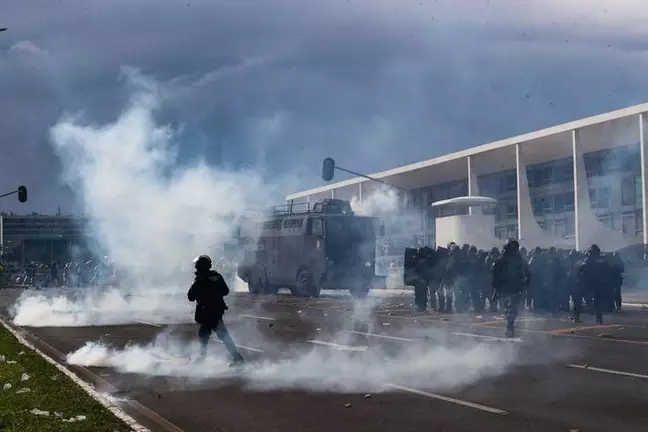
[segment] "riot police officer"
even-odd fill
[[[198,334],[201,347],[199,361],[204,360],[210,335],[214,331],[218,338],[222,341],[229,352],[232,360],[232,365],[243,364],[243,358],[223,323],[223,315],[228,308],[223,298],[229,294],[229,288],[221,275],[216,271],[212,269],[212,261],[208,255],[201,255],[194,260],[194,266],[196,270],[194,281],[188,292],[188,301],[196,301],[195,320],[200,326]]]
[[[589,249],[587,257],[579,269],[579,287],[583,293],[589,293],[588,297],[591,297],[594,309],[597,324],[602,324],[603,303],[606,295],[612,285],[611,278],[613,273],[612,267],[606,259],[601,254],[600,248],[595,243]],[[575,320],[579,320],[580,314],[580,310],[574,310],[574,316]]]
[[[505,335],[508,337],[513,337],[515,333],[515,323],[522,294],[530,283],[531,275],[528,264],[524,260],[519,253],[519,243],[514,239],[510,239],[504,247],[503,255],[493,264],[492,273],[492,284],[495,291],[494,296],[498,297],[503,300],[506,320],[507,324]]]

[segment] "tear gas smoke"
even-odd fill
[[[278,189],[263,182],[259,173],[251,170],[229,171],[212,167],[199,160],[190,164],[179,164],[173,129],[157,125],[154,116],[160,105],[160,97],[155,85],[131,70],[126,75],[137,90],[130,103],[114,123],[99,126],[84,123],[81,117],[65,116],[51,130],[52,143],[65,166],[65,180],[81,197],[85,212],[89,219],[87,230],[108,254],[119,275],[120,287],[103,295],[89,295],[81,299],[54,298],[23,296],[14,307],[15,323],[19,325],[86,325],[98,322],[120,322],[136,312],[147,311],[152,314],[165,299],[162,294],[184,293],[191,278],[191,258],[204,252],[217,259],[223,255],[224,246],[232,237],[235,224],[246,209],[269,205],[276,198]],[[177,304],[168,310],[177,310]],[[62,318],[66,310],[70,315]]]
[[[477,343],[452,347],[444,345],[419,345],[405,346],[395,355],[384,352],[379,348],[362,353],[351,354],[332,350],[295,348],[289,353],[283,352],[282,359],[266,359],[253,362],[238,370],[228,368],[222,353],[209,353],[205,365],[197,368],[191,361],[198,353],[198,343],[184,343],[163,334],[150,344],[115,349],[98,342],[90,342],[67,356],[67,363],[86,366],[109,367],[125,373],[136,373],[151,376],[165,376],[182,378],[199,382],[206,379],[242,378],[249,388],[258,390],[285,389],[289,388],[313,391],[380,391],[386,383],[395,382],[438,390],[456,389],[487,377],[496,376],[508,370],[517,358],[517,347],[512,344],[491,344]],[[333,343],[341,343],[340,339],[332,339]]]
[[[351,207],[354,212],[363,216],[374,216],[378,217],[386,215],[395,215],[398,211],[398,203],[399,205],[398,195],[395,190],[387,188],[382,188],[361,199],[357,196],[353,196],[350,202]]]

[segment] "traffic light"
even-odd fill
[[[323,164],[322,177],[325,181],[329,181],[333,179],[334,175],[335,165],[335,161],[334,159],[329,157],[329,158],[324,159]]]
[[[18,198],[19,202],[23,203],[27,201],[27,189],[24,185],[22,185],[17,188],[18,193]]]

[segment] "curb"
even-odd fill
[[[136,432],[150,432],[154,431],[167,432],[184,432],[183,430],[135,400],[128,400],[123,402],[123,407],[117,405],[100,393],[100,391],[110,394],[117,393],[118,389],[85,367],[81,366],[64,364],[65,355],[35,335],[22,328],[12,325],[5,315],[0,314],[0,324],[16,337],[20,343],[33,350],[71,379],[93,398],[124,422]]]

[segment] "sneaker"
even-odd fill
[[[234,357],[229,364],[230,367],[239,366],[244,364],[244,358],[239,353],[239,355]]]
[[[507,327],[505,331],[505,336],[508,338],[513,338],[514,336],[514,328],[510,327]]]

